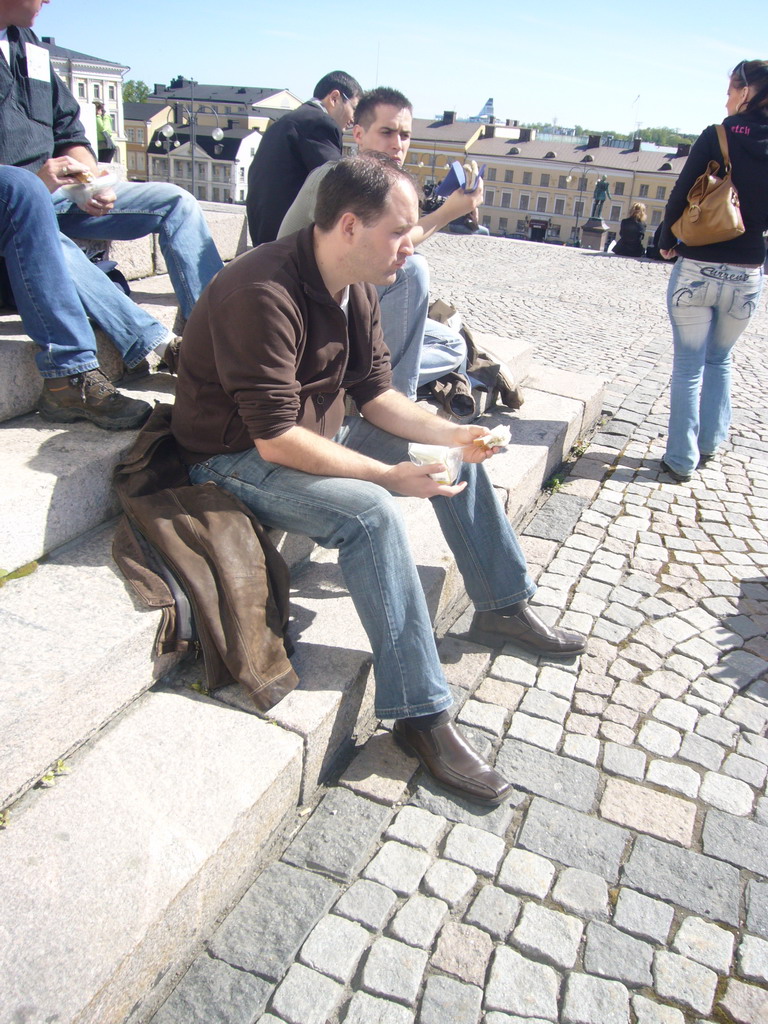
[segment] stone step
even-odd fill
[[[167,970],[186,965],[218,919],[246,889],[262,866],[270,839],[295,812],[301,783],[302,743],[301,738],[258,718],[193,693],[151,692],[70,759],[71,774],[59,776],[54,787],[34,790],[14,811],[7,828],[0,833],[0,885],[3,895],[0,928],[0,1023],[58,1021],[62,1024],[122,1024],[134,1006]]]

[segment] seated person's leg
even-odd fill
[[[364,481],[314,476],[263,461],[255,449],[233,455],[219,455],[190,468],[190,478],[194,484],[211,480],[229,490],[244,502],[265,525],[307,534],[325,547],[337,548],[344,579],[372,646],[376,689],[376,714],[381,718],[396,719],[396,736],[416,755],[439,782],[471,798],[495,805],[509,793],[510,785],[468,746],[444,711],[453,703],[437,655],[428,608],[396,503],[382,487]]]
[[[451,498],[439,497],[430,499],[476,612],[471,633],[480,642],[497,647],[509,641],[534,652],[564,657],[580,653],[586,648],[584,638],[569,631],[547,627],[526,603],[537,589],[528,573],[525,557],[487,474],[482,465],[463,463],[460,479],[468,483],[464,491]],[[378,429],[360,418],[349,418],[349,433],[345,445],[388,463],[395,463],[407,459],[407,442]]]
[[[92,263],[72,240],[64,235],[59,235],[60,248],[70,276],[82,305],[89,317],[97,323],[111,338],[127,366],[133,368],[158,346],[170,342],[173,336],[171,332],[114,284],[107,275]]]
[[[61,231],[70,238],[136,239],[151,233],[159,233],[161,247],[182,314],[186,318],[203,289],[223,265],[206,223],[200,204],[185,190],[171,184],[123,182],[115,186],[117,199],[112,212],[102,217],[91,217],[66,200],[57,200],[55,204]]]
[[[381,312],[381,323],[384,340],[390,352],[393,375],[393,386],[411,399],[415,399],[417,390],[425,328],[429,303],[429,274],[426,262],[419,254],[412,254],[398,272],[394,284],[378,289]]]
[[[39,409],[46,418],[66,422],[84,418],[108,429],[129,429],[139,426],[150,412],[149,404],[120,395],[98,368],[95,339],[63,258],[59,232],[48,191],[38,177],[25,169],[3,166],[0,170],[0,252],[4,256],[12,289],[25,329],[40,350],[36,357],[37,366],[45,381]]]
[[[466,374],[467,346],[465,340],[460,334],[446,325],[427,318],[418,381],[419,388],[453,371],[457,371]]]

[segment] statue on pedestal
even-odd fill
[[[593,202],[591,214],[591,218],[600,219],[602,215],[602,208],[606,199],[612,199],[609,190],[608,178],[604,174],[598,180],[595,186],[593,194]]]

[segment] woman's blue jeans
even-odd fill
[[[240,453],[214,456],[189,470],[193,484],[210,480],[229,490],[247,505],[264,525],[311,536],[322,547],[337,548],[343,577],[372,646],[376,684],[376,714],[381,718],[398,718],[428,714],[448,708],[452,701],[439,661],[429,612],[396,498],[379,485],[354,479],[317,476],[265,462],[254,448]],[[531,597],[535,589],[517,540],[484,469],[472,464],[464,464],[461,477],[469,484],[457,497],[431,499],[438,521],[464,579],[467,592],[479,610],[497,609]],[[407,443],[355,417],[348,418],[336,441],[393,465],[407,458]]]
[[[667,295],[667,304],[673,332],[674,356],[671,382],[669,428],[665,462],[680,474],[688,474],[697,466],[701,456],[713,454],[726,437],[731,421],[730,385],[731,381],[731,349],[755,313],[763,285],[763,268],[703,262],[680,258],[672,269]]]

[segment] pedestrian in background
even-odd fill
[[[627,257],[642,257],[645,253],[643,242],[647,219],[645,204],[637,202],[632,205],[629,216],[621,221],[618,241],[612,251],[617,255]]]
[[[114,131],[110,115],[106,111],[104,104],[100,101],[95,101],[97,137],[97,150],[99,163],[111,163],[116,150],[114,139]]]
[[[768,60],[742,60],[730,75],[724,122],[734,185],[738,193],[745,232],[735,238],[709,245],[687,246],[675,238],[672,227],[686,208],[688,191],[713,160],[720,165],[720,177],[724,172],[716,125],[710,125],[695,142],[666,206],[659,248],[665,260],[681,256],[672,271],[667,296],[674,346],[668,439],[662,467],[680,483],[689,480],[694,469],[710,460],[727,436],[731,420],[731,350],[756,311],[762,288],[766,247],[763,235],[768,225]]]

